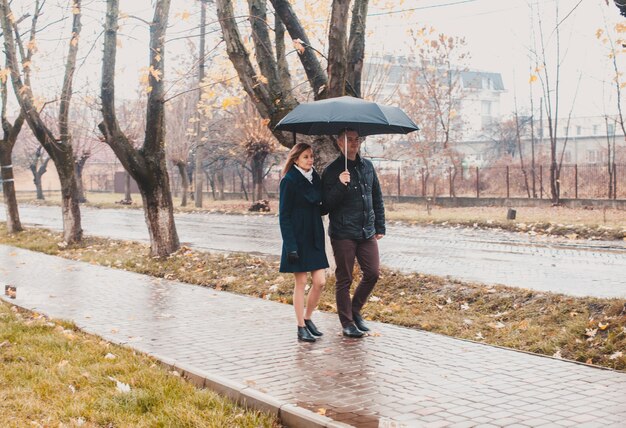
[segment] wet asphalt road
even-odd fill
[[[576,241],[494,230],[394,225],[388,225],[387,236],[380,241],[381,260],[384,265],[407,272],[418,272],[492,284],[501,284],[580,296],[615,297],[626,298],[626,241]],[[277,217],[272,216],[209,214],[176,214],[177,228],[181,242],[191,247],[207,251],[246,252],[273,255],[280,255],[281,243]],[[87,235],[148,242],[149,238],[142,210],[131,209],[97,209],[82,207],[82,226]],[[24,224],[62,230],[61,207],[41,207],[24,205],[19,207],[21,220]],[[4,206],[0,204],[0,222],[7,218]]]

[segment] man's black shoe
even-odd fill
[[[323,336],[322,332],[318,330],[314,323],[309,319],[305,319],[304,322],[306,327],[313,336]]]
[[[355,324],[351,324],[343,328],[343,335],[348,337],[355,338],[359,338],[363,337],[365,333],[363,331],[359,330]]]
[[[298,326],[298,331],[297,336],[299,341],[311,342],[315,342],[316,341],[315,337],[313,337],[307,328]]]
[[[361,316],[361,315],[357,313],[353,313],[353,319],[358,329],[364,332],[366,332],[370,331],[370,329],[366,324],[364,320]]]

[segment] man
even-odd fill
[[[329,233],[336,263],[336,295],[337,309],[344,336],[360,338],[369,330],[361,315],[361,311],[376,283],[379,276],[379,254],[377,241],[385,235],[385,218],[382,194],[377,175],[371,162],[360,157],[359,152],[361,141],[357,131],[349,128],[339,133],[337,142],[342,154],[325,169],[322,176],[323,202],[324,207],[329,213],[330,224]],[[355,257],[359,263],[362,273],[362,279],[356,288],[352,300],[350,295]],[[347,138],[347,148],[343,147]],[[347,158],[347,170],[344,166]]]

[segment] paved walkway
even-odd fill
[[[297,342],[291,306],[73,261],[0,245],[0,283],[17,285],[17,298],[11,303],[58,318],[72,320],[84,330],[150,354],[182,370],[196,383],[212,387],[231,396],[279,413],[285,424],[298,427],[317,426],[395,427],[552,426],[626,427],[626,374],[459,340],[435,334],[372,322],[374,334],[361,340],[340,337],[336,314],[320,313],[315,315],[316,322],[327,335],[312,345]]]

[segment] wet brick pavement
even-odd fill
[[[217,377],[240,387],[250,396],[260,393],[267,403],[290,403],[315,412],[323,412],[333,420],[359,427],[438,427],[551,426],[626,427],[626,374],[459,340],[435,334],[372,322],[374,334],[361,340],[346,339],[339,335],[339,325],[335,314],[316,313],[314,319],[326,335],[314,344],[297,343],[291,306],[59,258],[0,245],[0,283],[17,285],[17,299],[10,302],[58,318],[72,320],[80,327],[114,342],[128,345],[192,372]],[[298,407],[282,405],[286,414],[297,414]],[[295,426],[304,426],[304,419],[296,419]]]

